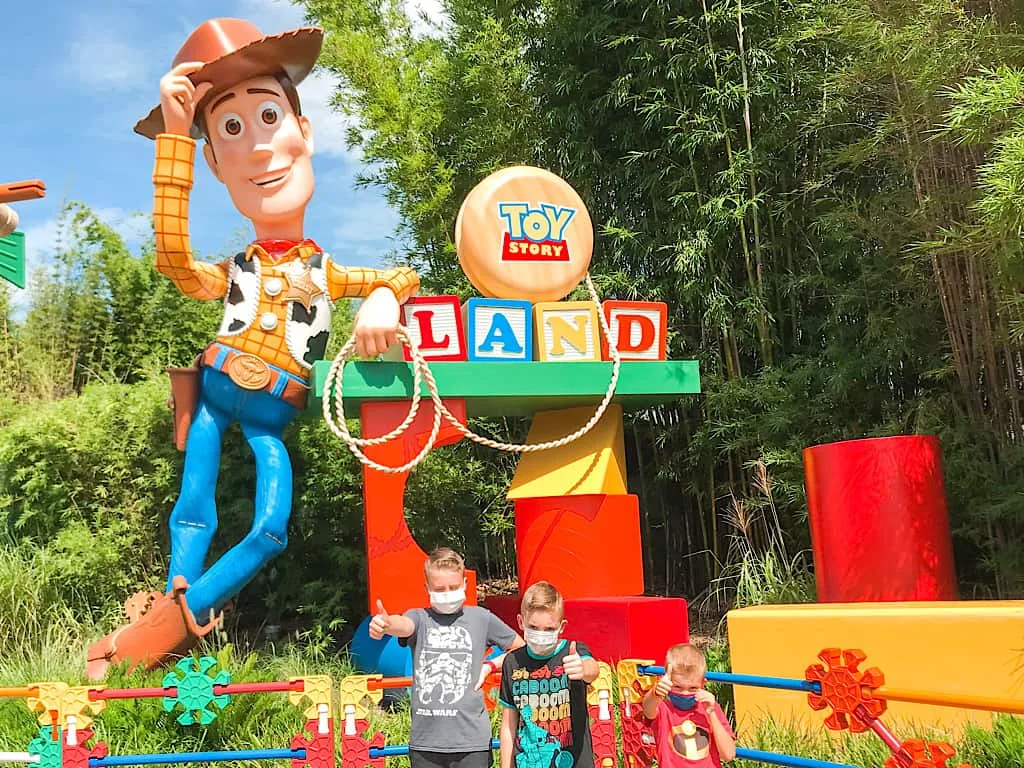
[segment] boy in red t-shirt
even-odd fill
[[[677,644],[668,650],[665,664],[666,674],[643,696],[642,707],[645,717],[653,722],[658,768],[720,768],[722,760],[733,760],[736,755],[735,736],[721,708],[712,693],[704,689],[706,664],[703,654],[691,644]]]

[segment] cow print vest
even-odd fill
[[[308,312],[300,301],[288,299],[285,329],[285,338],[289,353],[298,364],[307,370],[311,369],[314,362],[324,357],[331,325],[331,304],[327,287],[327,254],[314,253],[305,262],[297,258],[281,266],[279,271],[297,277],[304,271],[307,265],[311,268],[311,280],[323,292],[312,298]],[[261,291],[264,290],[262,267],[259,255],[254,252],[249,259],[243,251],[231,259],[228,274],[228,289],[225,297],[224,312],[218,337],[238,336],[246,333],[257,319]],[[276,296],[279,302],[288,289],[288,280],[281,276],[283,286]]]

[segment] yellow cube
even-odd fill
[[[737,673],[804,679],[807,667],[821,663],[816,656],[824,648],[861,649],[867,656],[860,669],[876,667],[884,674],[884,687],[895,690],[926,692],[962,705],[948,706],[890,701],[881,719],[902,739],[925,734],[926,729],[937,728],[955,738],[969,722],[991,728],[993,714],[964,707],[973,699],[988,698],[1024,710],[1024,601],[959,601],[941,602],[884,603],[760,606],[731,611],[727,617],[732,668]],[[734,694],[739,731],[748,739],[764,717],[806,732],[820,729],[831,710],[811,711],[806,694],[736,685]]]

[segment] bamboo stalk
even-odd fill
[[[742,0],[737,0],[737,39],[743,89],[743,118],[748,159],[748,176],[751,196],[752,224],[756,270],[756,280],[757,294],[761,300],[758,320],[763,364],[769,367],[772,363],[772,352],[768,330],[763,288],[764,272],[764,262],[761,243],[757,198],[758,194],[753,154],[750,109],[748,70],[745,51]]]

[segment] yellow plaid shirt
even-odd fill
[[[154,206],[154,222],[157,270],[172,280],[177,288],[186,295],[201,300],[223,299],[228,289],[228,271],[230,260],[215,264],[193,260],[188,225],[189,194],[193,184],[196,141],[189,137],[172,134],[159,134],[156,139],[156,158],[153,180],[155,189]],[[217,341],[240,351],[256,355],[266,362],[305,380],[309,377],[306,369],[296,361],[289,351],[285,336],[287,305],[283,293],[272,296],[261,290],[257,318],[269,312],[277,316],[279,322],[270,330],[263,330],[257,323],[237,335],[217,337]],[[401,304],[417,293],[419,280],[415,272],[405,267],[386,270],[340,267],[327,259],[327,286],[330,299],[367,297],[376,287],[386,286],[392,290]],[[283,268],[296,258],[306,259],[316,249],[308,240],[297,244],[274,262],[257,242],[249,246],[246,255],[260,254],[262,267],[261,277],[264,282],[271,277],[286,278]]]

